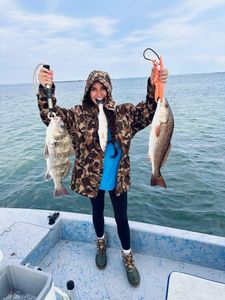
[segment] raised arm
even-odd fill
[[[134,135],[139,131],[143,129],[149,125],[152,121],[156,107],[156,103],[154,99],[154,86],[151,85],[151,81],[149,77],[148,79],[147,84],[147,89],[146,100],[141,102],[136,105],[132,105],[132,107],[130,107],[130,114],[131,120],[132,134]]]
[[[75,128],[76,120],[76,115],[74,110],[70,109],[62,108],[56,105],[55,90],[55,86],[53,80],[53,73],[52,69],[51,71],[45,68],[41,68],[41,69],[38,75],[39,83],[40,81],[39,90],[37,96],[38,102],[38,106],[40,111],[40,115],[42,120],[44,124],[48,126],[50,120],[48,117],[48,104],[45,87],[46,83],[51,85],[53,105],[53,110],[56,114],[60,116],[67,127],[67,128],[69,132],[71,128]]]
[[[130,118],[131,122],[130,122],[132,130],[132,134],[134,135],[139,131],[151,124],[156,109],[157,103],[154,98],[155,94],[155,88],[153,82],[153,69],[151,75],[148,79],[147,84],[147,89],[146,100],[141,102],[136,105],[130,105],[129,110]],[[163,69],[159,74],[159,80],[163,82],[164,83],[166,83],[168,75],[168,73],[167,69]]]

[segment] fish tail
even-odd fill
[[[152,175],[151,180],[151,184],[152,186],[156,186],[158,185],[162,187],[166,188],[166,183],[164,179],[161,174],[157,176]]]
[[[54,197],[59,197],[65,195],[69,195],[69,193],[66,188],[62,186],[63,187],[54,190],[54,195],[53,193]]]

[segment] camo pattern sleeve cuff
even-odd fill
[[[151,84],[151,80],[149,76],[147,83],[147,88],[146,101],[147,105],[151,105],[153,110],[155,110],[157,105],[157,104],[154,98],[155,94],[155,87]]]
[[[45,87],[41,85],[39,85],[39,90],[37,95],[38,105],[40,113],[40,115],[44,124],[48,126],[48,125],[50,121],[48,117],[48,111],[49,113],[48,106],[48,102],[46,94]],[[53,84],[51,88],[52,90],[52,95],[53,109],[56,113],[56,99],[54,95],[55,91],[55,85]]]
[[[47,101],[46,92],[46,90],[44,86],[40,84],[39,86],[39,90],[37,96],[38,100],[45,98],[46,98]],[[53,95],[53,99],[54,99],[55,91],[55,86],[53,82],[51,89],[52,95]]]

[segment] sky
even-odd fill
[[[164,64],[171,74],[179,74],[221,72],[225,72],[225,0],[206,0],[202,1],[190,0],[174,0],[168,1],[156,0],[84,0],[34,0],[0,0],[0,84],[28,83],[32,81],[33,72],[37,64],[42,63],[50,64],[56,81],[63,80],[84,80],[92,70],[103,70],[108,72],[112,78],[147,77],[152,69],[149,62],[143,59],[142,54],[145,48],[150,47],[163,57]],[[148,54],[155,58],[153,54]]]

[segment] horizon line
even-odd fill
[[[193,75],[210,74],[221,73],[225,73],[225,71],[215,71],[213,72],[192,73],[184,73],[174,74],[170,74],[169,77],[172,76],[184,76]],[[6,83],[0,83],[0,86],[7,85],[21,85],[32,84],[32,81],[28,82],[24,82]],[[75,79],[73,80],[56,80],[55,83],[70,82],[82,82],[87,80],[85,79]],[[145,78],[148,76],[139,76],[137,77],[125,77],[111,78],[111,80],[131,79]]]

